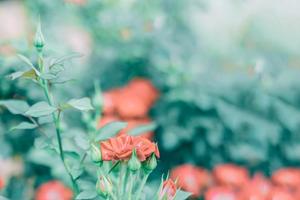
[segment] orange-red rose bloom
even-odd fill
[[[173,180],[169,179],[165,181],[164,180],[162,188],[160,192],[160,198],[161,198],[165,199],[166,197],[166,200],[173,200],[175,197],[177,189],[176,185]]]
[[[294,190],[300,186],[300,169],[292,168],[282,168],[284,169],[280,169],[273,173],[272,177],[272,181],[277,185],[281,187],[284,187]]]
[[[35,197],[35,200],[72,200],[73,194],[71,190],[63,185],[61,182],[57,181],[51,181],[43,184],[37,189]]]
[[[212,187],[207,190],[205,194],[205,200],[238,200],[237,196],[234,192],[234,191],[228,188],[220,186],[215,186],[217,187]]]
[[[109,139],[100,143],[100,147],[102,156],[102,160],[106,161],[115,160],[127,160],[130,158],[133,148],[133,137],[128,135],[122,135],[117,137],[111,138]]]
[[[100,143],[102,158],[104,161],[117,160],[126,160],[130,159],[133,149],[136,149],[137,155],[140,161],[143,161],[153,153],[158,157],[160,156],[158,150],[157,145],[152,142],[144,137],[138,136],[135,137],[124,134],[107,140]]]
[[[215,179],[218,185],[229,186],[235,188],[240,188],[244,186],[249,181],[249,177],[248,172],[246,168],[240,167],[236,165],[230,164],[221,164],[223,165],[219,165],[214,168],[213,173]]]
[[[153,153],[155,153],[156,157],[160,157],[159,151],[156,144],[155,144],[148,139],[145,138],[141,136],[136,136],[138,137],[134,137],[133,142],[133,148],[135,148],[137,153],[137,155],[140,161],[144,161],[147,158]]]
[[[211,180],[210,174],[206,170],[196,166],[189,164],[186,164],[178,166],[171,171],[171,178],[174,180],[178,179],[178,184],[180,188],[184,190],[192,193],[194,197],[199,197],[201,194],[202,190],[210,184]]]

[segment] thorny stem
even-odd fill
[[[52,113],[52,116],[55,127],[57,140],[58,142],[59,154],[62,161],[65,169],[69,176],[71,180],[73,188],[75,192],[75,194],[78,194],[79,190],[78,186],[76,182],[69,169],[65,160],[62,142],[61,134],[60,121],[60,117],[61,111],[59,110],[57,115],[54,113]],[[45,96],[50,106],[54,106],[54,104],[48,85],[48,81],[46,80],[42,80],[40,79],[39,81],[41,86],[42,86],[44,93]],[[39,69],[43,74],[44,70],[43,59],[42,53],[39,53],[38,56],[38,65]]]

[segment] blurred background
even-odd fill
[[[4,77],[21,68],[20,62],[16,57],[16,52],[29,56],[35,55],[32,43],[38,19],[41,19],[43,32],[46,40],[46,55],[62,55],[74,52],[82,53],[82,58],[69,61],[65,77],[73,79],[62,87],[57,87],[55,93],[60,99],[93,95],[93,82],[98,79],[104,92],[126,85],[134,78],[149,79],[159,92],[160,96],[149,112],[147,119],[158,124],[152,139],[158,142],[161,153],[158,172],[166,172],[177,166],[187,163],[209,170],[223,163],[232,163],[246,168],[251,175],[258,171],[269,177],[276,169],[300,166],[300,14],[300,2],[296,0],[163,0],[51,0],[0,0],[0,100],[13,98],[22,99],[29,97],[28,101],[33,102],[42,98],[42,94],[28,82],[21,80],[13,83]],[[35,187],[51,177],[57,177],[59,170],[41,154],[37,155],[33,147],[39,131],[22,130],[11,133],[10,128],[22,120],[0,106],[0,177],[5,181],[5,194],[12,199],[23,199],[24,194],[30,195]],[[83,131],[80,115],[70,113],[65,123],[75,131]]]

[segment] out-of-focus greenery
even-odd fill
[[[84,54],[83,58],[68,63],[67,76],[77,78],[56,93],[61,97],[91,95],[93,86],[93,80],[100,79],[103,90],[126,84],[132,77],[141,76],[151,79],[161,92],[161,98],[151,112],[153,119],[158,121],[159,127],[156,133],[162,155],[162,164],[165,171],[176,164],[190,162],[209,167],[221,162],[231,161],[245,165],[254,170],[261,170],[267,173],[279,167],[300,164],[300,110],[299,71],[300,59],[300,3],[296,0],[285,1],[261,0],[248,1],[240,0],[175,0],[139,0],[87,0],[85,4],[78,5],[58,0],[26,0],[17,2],[26,12],[27,29],[23,35],[8,41],[0,39],[0,44],[12,44],[16,51],[31,55],[32,50],[31,45],[35,25],[40,15],[47,44],[46,48],[49,53],[59,55],[77,52]],[[2,156],[25,154],[30,148],[37,133],[30,131],[20,132],[16,134],[9,133],[10,127],[18,122],[10,114],[1,109],[0,147],[6,149],[0,151]],[[4,76],[18,69],[18,62],[12,57],[3,56],[0,60],[0,99],[31,97],[34,101],[42,96],[35,90],[21,90],[27,83],[20,81],[16,84],[7,81]],[[29,166],[28,174],[42,174],[47,171],[46,179],[51,175],[59,175],[59,168],[51,171],[33,163],[35,171]],[[68,123],[77,128],[80,117],[72,114]],[[0,1],[0,7],[6,4],[11,1]],[[17,145],[22,140],[22,149]]]

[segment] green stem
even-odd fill
[[[62,161],[65,169],[69,176],[71,180],[73,188],[75,192],[75,194],[78,194],[79,192],[79,188],[67,165],[65,160],[62,142],[60,124],[60,111],[58,111],[58,114],[52,113],[52,116],[55,127],[59,150],[59,154]],[[50,93],[47,80],[41,80],[42,79],[39,80],[44,92],[46,99],[50,106],[54,106],[54,103]],[[44,70],[42,53],[39,53],[38,57],[38,64],[39,68],[41,71],[42,73]]]
[[[129,175],[129,181],[128,196],[128,200],[132,200],[132,195],[133,183],[136,177],[136,173],[130,172]]]
[[[136,200],[139,200],[143,189],[144,189],[144,187],[150,174],[151,173],[146,173],[143,178],[142,183],[141,183],[137,193]]]
[[[118,191],[118,198],[121,199],[122,199],[123,193],[123,186],[125,183],[124,184],[124,180],[126,173],[126,163],[122,162],[121,163],[121,167],[119,176]]]

